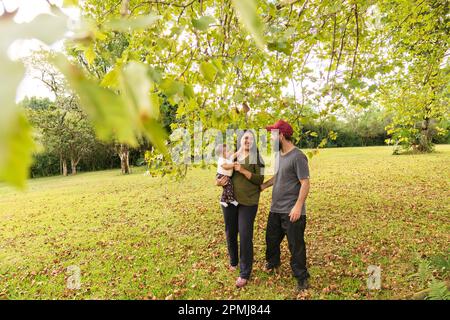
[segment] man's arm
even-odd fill
[[[261,188],[261,191],[265,190],[265,189],[270,187],[273,186],[274,178],[274,176],[271,177],[271,178],[262,184],[260,188]]]
[[[300,179],[301,187],[300,189],[298,198],[296,202],[289,215],[291,223],[296,221],[300,218],[303,206],[308,195],[310,188],[310,182],[309,178],[305,179]]]

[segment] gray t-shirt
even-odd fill
[[[282,213],[289,213],[294,206],[298,198],[301,186],[300,181],[298,180],[309,178],[309,173],[308,160],[305,154],[297,148],[295,148],[283,156],[279,151],[275,169],[277,170],[274,179],[272,194],[271,212]],[[306,215],[306,204],[304,204],[302,208],[302,215]]]

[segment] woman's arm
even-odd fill
[[[222,178],[218,179],[216,179],[216,186],[224,186],[226,184],[227,180],[227,176],[223,176]]]
[[[238,149],[235,153],[234,152],[230,158],[230,159],[234,160],[233,161],[239,157],[242,152],[243,148],[243,145],[242,145],[239,150]]]
[[[257,164],[255,164],[253,165],[255,169],[255,173],[253,173],[251,178],[250,181],[254,184],[260,186],[264,181],[264,176],[261,171],[262,171],[260,166]]]
[[[264,175],[261,174],[261,167],[257,165],[255,165],[255,173],[253,173],[244,168],[242,165],[236,162],[234,166],[234,170],[239,172],[245,176],[249,181],[256,185],[261,185],[264,181]]]

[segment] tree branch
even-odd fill
[[[351,77],[350,78],[352,79],[354,75],[354,73],[356,62],[357,55],[358,51],[359,41],[359,26],[358,9],[357,4],[355,4],[354,9],[355,18],[356,28],[356,44],[353,58],[352,67]]]

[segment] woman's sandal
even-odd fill
[[[237,270],[237,266],[234,266],[230,265],[229,268],[230,271],[236,271]]]
[[[236,287],[238,288],[242,288],[247,285],[248,280],[243,278],[239,277],[236,282]]]

